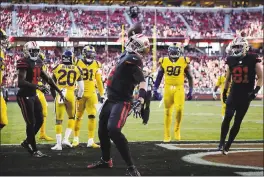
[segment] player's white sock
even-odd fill
[[[69,138],[71,134],[72,130],[73,129],[67,128],[66,129],[64,139],[68,141],[69,141]]]
[[[224,116],[222,116],[222,120],[224,120]]]
[[[60,134],[56,134],[56,136],[57,144],[61,146],[62,142],[62,135]]]

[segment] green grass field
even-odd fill
[[[185,103],[184,117],[181,128],[181,132],[182,140],[218,140],[220,131],[221,121],[221,106],[219,101],[193,101]],[[163,108],[158,108],[159,102],[151,102],[151,113],[149,123],[148,125],[143,125],[141,119],[136,119],[131,116],[128,118],[123,131],[127,137],[129,141],[163,141]],[[248,112],[245,117],[236,140],[263,140],[263,101],[255,101],[252,102]],[[1,144],[19,144],[25,137],[25,123],[17,103],[7,103],[9,124],[1,132]],[[54,105],[51,101],[48,106],[47,134],[55,139],[55,130],[54,123],[55,125]],[[85,113],[82,123],[80,141],[83,142],[87,142],[87,116]],[[67,119],[65,114],[64,129],[67,127]],[[46,143],[45,141],[39,141],[39,143]],[[97,133],[95,140],[98,141]],[[173,124],[171,129],[173,132]],[[54,144],[55,142],[49,142]]]

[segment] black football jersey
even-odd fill
[[[35,61],[31,60],[28,58],[23,58],[19,60],[18,59],[17,66],[17,70],[22,69],[26,70],[26,78],[25,80],[30,83],[35,84],[37,85],[40,80],[40,76],[43,64],[43,61],[40,59],[39,59]],[[32,88],[22,87],[24,88],[20,88],[17,94],[19,96],[35,96],[36,94],[36,89]]]
[[[242,57],[231,57],[231,56],[227,58],[227,64],[229,68],[231,75],[231,79],[232,83],[230,93],[235,96],[239,97],[243,95],[248,95],[254,88],[255,83],[256,75],[255,67],[257,62],[260,62],[257,55],[253,54],[247,54],[246,56]]]
[[[144,81],[144,76],[142,70],[142,68],[143,64],[141,59],[137,54],[133,53],[123,52],[125,53],[122,53],[116,65],[111,71],[108,77],[107,84],[107,95],[109,100],[120,101],[131,101],[133,97],[133,93],[135,86]]]

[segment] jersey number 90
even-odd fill
[[[57,72],[60,74],[61,74],[59,78],[58,79],[58,84],[63,86],[67,84],[69,86],[73,86],[75,82],[77,75],[76,71],[72,70],[71,70],[67,72],[66,70],[62,70],[62,69]],[[66,77],[66,82],[64,78]]]
[[[172,76],[178,76],[180,73],[181,67],[179,66],[174,66],[176,67],[170,66],[168,66],[166,72],[167,70],[167,74],[170,76],[174,75]]]

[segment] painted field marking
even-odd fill
[[[217,148],[217,144],[213,143],[198,143],[194,144],[155,144],[161,147],[165,148],[169,150],[216,150]],[[197,147],[193,148],[185,147],[179,147],[182,145],[190,146],[192,145],[196,146],[203,145],[215,145],[215,147],[211,148],[212,147],[205,148],[207,147],[201,147],[203,148]],[[239,147],[234,149],[239,150],[249,150],[247,149],[256,150],[263,150],[263,148],[253,148],[255,147],[240,148]],[[236,145],[252,145],[252,143],[236,143]],[[261,145],[261,143],[255,143],[253,144],[257,144]]]
[[[235,168],[247,169],[258,170],[263,170],[263,167],[258,167],[242,165],[233,165],[224,163],[220,163],[212,162],[202,159],[202,157],[209,155],[214,155],[222,153],[218,151],[216,152],[204,152],[192,154],[187,155],[183,157],[182,158],[183,161],[193,164],[205,165],[212,166],[222,167]],[[249,152],[263,151],[264,150],[245,150],[241,151],[230,151],[229,153]]]
[[[247,172],[233,172],[236,174],[243,176],[263,176],[264,175],[263,171],[249,171]]]

